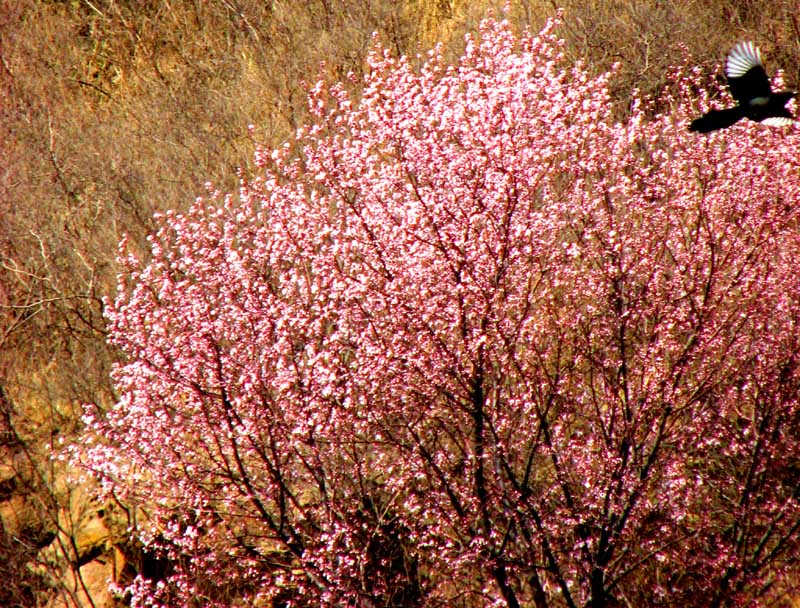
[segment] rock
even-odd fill
[[[68,598],[62,596],[56,597],[46,608],[112,608],[115,604],[115,596],[109,588],[111,584],[118,580],[124,566],[124,557],[118,549],[113,548],[106,554],[82,565],[77,569],[78,577],[74,569],[68,572],[62,584],[70,593]]]

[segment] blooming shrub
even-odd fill
[[[788,592],[797,577],[799,476],[800,165],[798,133],[743,124],[707,138],[687,132],[684,108],[653,116],[637,101],[624,124],[612,120],[607,81],[563,60],[552,21],[538,36],[513,34],[507,23],[489,19],[454,67],[433,51],[418,71],[375,44],[360,99],[319,86],[310,94],[317,121],[281,149],[259,151],[260,178],[243,184],[239,195],[199,200],[187,214],[163,214],[146,264],[123,249],[118,299],[109,305],[110,339],[125,357],[113,372],[120,399],[110,411],[89,413],[84,461],[116,496],[143,513],[133,533],[170,564],[159,577],[139,576],[129,589],[134,605],[427,606],[763,606]],[[691,74],[680,81],[685,90],[698,84]]]

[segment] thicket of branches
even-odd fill
[[[635,97],[625,122],[613,119],[607,75],[594,76],[564,58],[550,22],[539,36],[515,36],[507,23],[488,19],[453,66],[433,52],[418,70],[378,44],[369,55],[363,89],[356,98],[341,87],[317,84],[310,97],[312,120],[285,146],[255,152],[260,174],[231,195],[198,200],[187,212],[161,214],[146,263],[123,247],[118,296],[107,312],[111,341],[125,357],[112,374],[121,396],[110,411],[93,410],[78,458],[116,499],[146,511],[134,535],[172,567],[160,577],[138,576],[126,590],[135,606],[461,606],[769,606],[795,589],[800,545],[800,366],[800,275],[800,178],[796,130],[765,130],[752,123],[708,138],[687,131],[686,116],[710,102],[686,95],[703,83],[697,73],[675,75],[680,96],[665,100],[670,111],[651,113]]]

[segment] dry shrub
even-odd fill
[[[771,75],[779,67],[784,68],[788,84],[800,85],[800,30],[795,0],[694,0],[690,2],[663,2],[659,0],[560,0],[549,3],[564,8],[566,19],[562,29],[567,41],[566,49],[572,59],[584,59],[593,69],[603,71],[618,63],[618,74],[613,83],[612,95],[623,112],[634,88],[655,99],[673,84],[669,68],[686,62],[702,65],[709,75],[709,84],[715,76],[722,82],[718,69],[731,47],[739,40],[754,40],[765,53]]]

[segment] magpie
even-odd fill
[[[691,122],[688,130],[696,132],[705,133],[731,126],[743,117],[770,126],[784,126],[793,123],[793,116],[785,107],[786,103],[797,94],[792,91],[773,92],[763,63],[760,51],[752,42],[740,42],[730,51],[726,62],[725,73],[732,96],[738,105],[723,110],[712,110]]]

